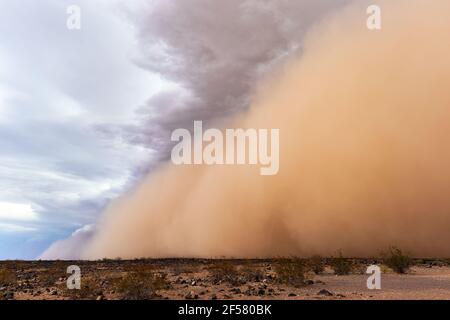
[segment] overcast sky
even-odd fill
[[[130,184],[141,168],[146,166],[153,156],[151,149],[129,142],[121,135],[104,129],[131,126],[139,120],[136,110],[165,85],[159,77],[133,63],[136,50],[135,30],[129,22],[128,9],[115,1],[7,0],[0,3],[0,258],[35,258],[56,239],[63,238],[80,227],[93,223],[107,202]],[[66,28],[67,6],[75,3],[82,8],[82,30],[71,31]],[[135,8],[140,4],[134,1]]]

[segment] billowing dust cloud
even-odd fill
[[[150,176],[133,192],[112,204],[97,225],[97,232],[84,249],[83,258],[122,257],[262,257],[288,255],[334,255],[339,248],[348,256],[373,256],[393,244],[418,256],[450,256],[450,111],[450,3],[446,0],[399,0],[378,2],[382,9],[382,30],[372,32],[366,28],[366,3],[351,6],[325,20],[311,31],[305,41],[302,55],[290,61],[262,84],[249,112],[230,123],[225,127],[260,128],[280,128],[280,170],[277,176],[259,176],[259,166],[175,166],[168,164]]]

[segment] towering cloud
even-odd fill
[[[134,127],[128,127],[124,132],[128,140],[154,149],[163,160],[167,159],[171,145],[170,134],[174,129],[184,127],[191,128],[194,120],[202,120],[206,126],[222,121],[248,109],[258,81],[273,69],[278,67],[289,55],[300,54],[304,36],[309,27],[349,0],[303,0],[299,1],[281,0],[235,0],[221,1],[199,0],[171,0],[153,2],[137,12],[132,12],[129,17],[136,25],[141,53],[136,59],[137,64],[148,71],[158,73],[171,84],[152,98],[140,110],[140,123]]]
[[[225,127],[280,128],[280,170],[277,176],[260,176],[256,166],[187,166],[175,167],[168,163],[148,176],[137,189],[111,204],[97,224],[96,232],[84,246],[81,255],[85,258],[150,256],[253,257],[288,255],[334,254],[340,248],[346,255],[371,256],[390,245],[397,245],[419,256],[446,256],[449,249],[450,204],[448,197],[450,186],[450,128],[448,124],[450,105],[450,47],[448,41],[450,22],[447,18],[450,6],[447,0],[379,1],[383,16],[382,31],[371,31],[366,28],[366,9],[369,3],[358,2],[329,16],[311,30],[304,41],[301,54],[286,49],[272,52],[291,52],[291,59],[273,69],[259,85],[248,109],[221,123]],[[166,129],[196,120],[224,114],[240,104],[229,101],[234,95],[245,100],[256,79],[257,69],[241,67],[241,61],[251,61],[248,65],[268,67],[263,61],[274,61],[279,54],[260,60],[251,52],[268,52],[276,47],[277,41],[268,41],[258,50],[258,34],[246,33],[250,47],[238,50],[240,43],[232,35],[243,34],[236,23],[222,25],[211,12],[197,9],[193,21],[210,21],[209,25],[199,24],[176,32],[181,43],[167,61],[170,76],[185,87],[194,106],[189,116],[182,115],[190,108],[178,104],[180,121],[165,122]],[[234,10],[243,10],[248,7],[272,13],[279,28],[287,33],[274,34],[273,39],[295,34],[295,10],[282,1],[280,5],[248,1],[241,5],[231,4],[218,9],[224,17],[236,17]],[[217,52],[202,46],[202,29],[212,32],[217,27]],[[204,61],[205,68],[189,73],[189,56]],[[255,33],[273,32],[254,21]],[[176,14],[181,23],[189,20],[180,12],[190,12],[187,7]],[[171,5],[161,10],[175,14],[180,7]],[[199,43],[199,51],[191,50],[190,42]],[[173,42],[164,43],[163,48],[177,48]],[[198,30],[200,36],[184,40]],[[219,55],[228,59],[213,59]]]

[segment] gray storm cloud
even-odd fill
[[[366,29],[366,2],[358,2],[324,18],[324,8],[330,9],[330,2],[299,3],[247,1],[223,4],[201,1],[205,10],[197,10],[183,2],[165,4],[155,8],[161,15],[140,31],[144,45],[159,34],[162,49],[149,46],[143,52],[160,50],[160,58],[141,66],[160,72],[184,88],[186,97],[158,97],[171,103],[167,111],[149,116],[147,124],[157,124],[160,142],[172,126],[192,128],[192,120],[229,118],[223,122],[214,122],[227,127],[280,128],[280,173],[272,177],[259,176],[256,166],[187,166],[175,167],[168,163],[149,175],[136,189],[111,204],[98,222],[95,233],[89,241],[81,244],[81,258],[194,256],[199,257],[255,257],[289,255],[333,254],[340,248],[348,256],[374,256],[389,245],[397,245],[419,256],[447,256],[449,251],[450,204],[448,194],[450,184],[449,119],[450,47],[448,41],[450,22],[445,14],[450,10],[448,1],[379,1],[383,14],[383,29],[376,32]],[[317,22],[304,39],[304,31],[313,21]],[[163,26],[171,19],[178,21],[166,30]]]
[[[347,0],[292,1],[288,0],[272,1],[239,0],[221,1],[197,0],[179,1],[159,1],[151,5],[142,13],[131,15],[137,26],[141,55],[135,59],[139,66],[149,71],[161,74],[164,79],[173,83],[175,88],[165,90],[151,98],[140,110],[141,121],[138,126],[128,128],[123,132],[127,139],[137,144],[142,144],[156,150],[162,159],[166,159],[170,152],[170,135],[175,128],[191,128],[194,120],[202,120],[205,126],[216,124],[248,109],[258,81],[282,63],[290,55],[300,51],[305,33],[312,24],[320,20],[328,13],[348,2]]]

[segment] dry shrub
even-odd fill
[[[232,263],[224,261],[216,263],[210,266],[208,270],[211,276],[211,279],[214,284],[222,283],[223,282],[227,282],[233,285],[237,285],[241,284],[241,283],[237,269]]]
[[[314,255],[308,259],[307,264],[308,268],[316,274],[320,274],[324,272],[325,267],[324,260],[320,255]]]
[[[60,288],[62,288],[63,294],[71,299],[76,300],[95,300],[98,296],[102,294],[101,286],[93,279],[89,278],[85,278],[81,277],[81,285],[80,289],[68,289],[66,283],[61,284]]]
[[[123,278],[118,281],[117,286],[117,291],[121,294],[123,299],[130,300],[145,300],[157,298],[157,294],[158,290],[165,289],[169,287],[166,274],[156,272],[152,269],[142,267],[128,272]]]
[[[282,258],[276,260],[275,266],[275,270],[277,274],[277,279],[280,283],[290,285],[297,287],[304,286],[305,284],[305,262],[298,258]]]
[[[15,274],[13,271],[6,269],[0,269],[0,286],[3,286],[13,284],[17,279]]]
[[[67,272],[67,268],[70,264],[71,263],[60,261],[54,261],[56,262],[51,262],[50,264],[45,270],[39,271],[38,276],[38,280],[41,286],[46,287],[54,286],[59,280],[60,278],[64,278],[68,276]]]
[[[342,252],[343,251],[338,251],[338,256],[331,259],[331,266],[333,269],[336,275],[348,275],[352,270],[352,261],[349,259],[343,257]]]
[[[176,264],[172,266],[170,270],[172,274],[178,276],[176,275],[185,274],[190,274],[195,273],[199,271],[199,266],[197,265],[189,265],[177,263]]]
[[[410,267],[412,263],[412,259],[407,255],[402,252],[402,250],[394,246],[390,247],[387,253],[383,253],[382,255],[384,264],[396,272],[402,274],[407,272]]]
[[[243,282],[257,282],[261,281],[265,278],[265,274],[261,269],[260,267],[253,265],[249,263],[242,266],[239,270],[239,275]]]

